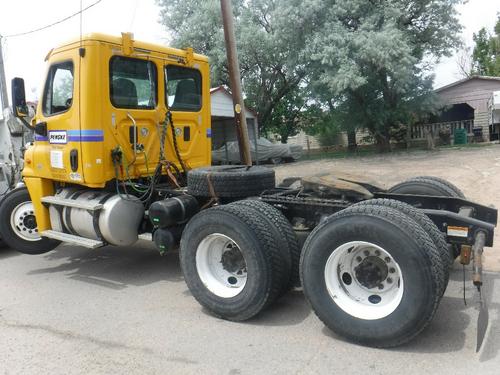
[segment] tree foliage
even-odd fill
[[[491,76],[500,76],[500,14],[495,26],[493,36],[483,27],[478,33],[473,35],[474,47],[472,55],[473,64],[472,65],[472,73],[475,74]]]
[[[290,44],[279,37],[279,30],[276,23],[280,17],[280,0],[233,0],[236,19],[237,44],[239,55],[241,72],[248,106],[258,108],[258,120],[260,125],[268,129],[276,124],[276,119],[285,117],[288,125],[296,121],[298,107],[290,111],[284,111],[285,107],[289,109],[292,104],[296,102],[296,93],[306,74],[304,67],[299,61],[296,51],[296,43]],[[157,0],[162,9],[161,14],[163,24],[173,32],[174,45],[181,48],[191,46],[196,50],[209,56],[211,65],[212,85],[229,84],[219,0]]]
[[[449,55],[459,43],[457,36],[461,29],[454,6],[462,0],[233,0],[236,17],[237,40],[244,87],[249,105],[258,109],[260,126],[275,129],[286,138],[312,119],[321,119],[322,127],[326,123],[341,125],[343,129],[365,128],[371,132],[382,150],[387,150],[394,130],[417,120],[419,115],[434,108],[430,59]],[[191,46],[210,57],[214,84],[228,83],[219,0],[157,0],[162,9],[162,21],[173,34],[175,45],[181,47]],[[318,118],[318,108],[322,114]]]
[[[460,44],[456,34],[460,29],[455,8],[458,0],[409,0],[391,1],[339,0],[290,0],[285,12],[291,28],[296,28],[306,39],[302,57],[313,62],[309,66],[313,75],[313,84],[322,98],[335,98],[335,110],[340,112],[349,127],[366,128],[372,133],[381,150],[388,150],[393,129],[416,120],[420,114],[433,109],[432,77],[427,59],[451,54],[452,49]],[[292,33],[290,28],[286,33]]]

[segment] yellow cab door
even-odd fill
[[[115,178],[123,179],[140,177],[152,173],[158,159],[158,144],[157,127],[163,116],[158,109],[159,86],[158,81],[158,68],[156,63],[148,59],[121,55],[115,46],[109,45],[108,54],[103,56],[105,69],[103,73],[106,77],[103,81],[103,89],[106,93],[103,97],[104,102],[101,121],[105,135],[105,148],[103,158],[105,176],[108,181]],[[112,155],[121,155],[121,162],[112,163]],[[91,183],[97,182],[101,175],[95,175],[96,181],[87,181]]]
[[[80,63],[77,49],[69,49],[58,52],[51,56],[41,101],[38,106],[36,122],[46,129],[45,134],[36,134],[33,155],[33,166],[38,177],[61,181],[82,182],[81,169],[80,117],[78,104],[79,100],[79,77],[78,72]]]
[[[168,159],[178,164],[177,156],[174,148],[176,144],[181,158],[187,169],[210,165],[210,139],[211,135],[210,122],[209,81],[208,64],[194,64],[193,67],[174,64],[166,64],[164,68],[166,95],[165,99],[168,109],[172,114],[176,142],[169,142],[166,151]],[[172,140],[171,128],[169,130],[169,140]]]

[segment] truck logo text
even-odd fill
[[[67,135],[66,131],[49,131],[49,143],[52,144],[66,144],[67,142]]]

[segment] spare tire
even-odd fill
[[[388,190],[390,193],[405,194],[427,195],[432,196],[436,196],[455,197],[459,198],[463,197],[463,192],[460,197],[458,188],[450,183],[443,183],[442,179],[431,178],[427,176],[422,176],[420,177],[414,177],[400,183],[392,187]]]
[[[195,169],[188,172],[188,177],[187,181],[188,189],[188,194],[195,196],[206,197],[210,197],[214,195],[221,198],[242,198],[259,195],[264,191],[275,187],[275,174],[274,170],[260,166],[225,166],[215,166]]]
[[[436,181],[441,184],[446,186],[450,189],[455,192],[456,196],[457,197],[462,198],[466,198],[463,192],[457,186],[446,180],[442,178],[433,176],[419,176],[414,178],[416,179],[431,180]]]

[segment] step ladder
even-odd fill
[[[49,238],[67,243],[84,247],[91,249],[98,248],[104,246],[103,241],[85,238],[83,237],[65,233],[52,230],[46,230],[39,233],[44,237]]]
[[[103,241],[92,239],[57,231],[53,230],[47,230],[40,232],[41,236],[59,241],[92,249],[96,249],[105,245]],[[92,212],[101,210],[103,208],[103,204],[98,203],[91,201],[81,201],[63,198],[55,196],[46,196],[41,198],[41,202],[45,204],[83,209]]]
[[[63,206],[82,209],[90,211],[95,211],[103,209],[103,204],[98,203],[91,201],[81,201],[70,199],[62,198],[55,196],[47,196],[41,198],[41,202],[43,203],[61,206]]]

